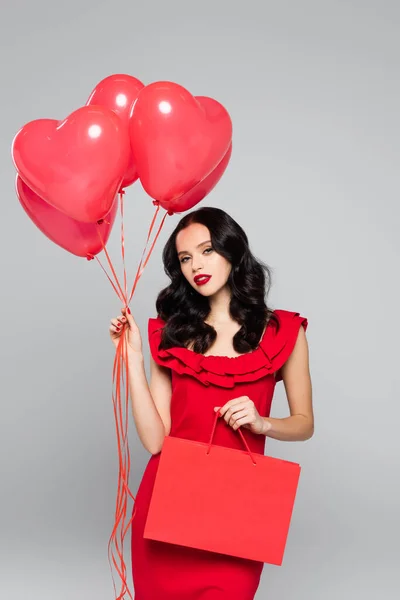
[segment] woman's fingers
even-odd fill
[[[111,319],[110,323],[110,327],[109,329],[111,333],[115,335],[123,331],[124,325],[128,325],[129,330],[134,331],[137,327],[136,323],[131,313],[127,309],[126,307],[121,307],[121,314],[116,317]]]
[[[118,318],[112,318],[111,321],[110,330],[113,331],[122,331],[122,327],[124,323]]]
[[[124,306],[121,310],[122,314],[123,312],[122,316],[127,320],[123,322],[128,322],[130,328],[134,327],[136,324],[136,323],[131,313],[127,311],[127,310]]]

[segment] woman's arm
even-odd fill
[[[312,437],[314,433],[314,418],[312,400],[312,385],[309,367],[309,348],[304,328],[300,327],[298,337],[294,348],[290,356],[281,369],[284,384],[290,411],[290,417],[279,418],[264,417],[265,425],[264,434],[269,437],[284,441],[304,441]]]
[[[155,363],[154,359],[150,356],[150,365],[151,377],[149,386],[146,376],[143,357],[143,353],[130,353],[128,361],[129,375],[129,386],[131,398],[133,415],[138,435],[145,449],[152,454],[158,454],[161,450],[165,436],[169,434],[171,426],[170,410],[171,394],[171,377],[170,370]]]

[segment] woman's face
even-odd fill
[[[222,289],[226,285],[231,269],[231,264],[222,256],[215,251],[212,247],[210,232],[206,226],[198,223],[193,223],[178,233],[176,239],[176,248],[181,267],[182,273],[192,287],[199,293],[204,296],[210,296],[215,294]],[[200,277],[207,274],[208,278]]]

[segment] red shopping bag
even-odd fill
[[[238,429],[247,450],[238,450],[211,444],[218,419],[217,413],[209,444],[170,436],[165,436],[144,532],[144,538],[201,549],[278,565],[282,564],[301,468],[300,464],[251,452],[240,429]]]

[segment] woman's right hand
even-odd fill
[[[126,310],[126,308],[122,308],[121,313],[118,317],[111,319],[111,323],[109,328],[110,336],[115,348],[117,348],[120,338],[123,332],[125,333],[128,344],[128,352],[140,355],[142,354],[142,341],[140,331],[131,313]]]

